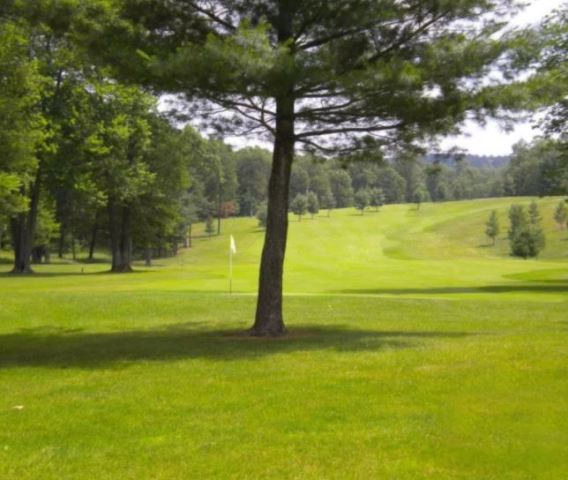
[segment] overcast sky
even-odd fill
[[[534,128],[529,122],[520,124],[511,132],[508,133],[503,131],[496,122],[489,121],[484,128],[472,122],[468,122],[465,126],[466,135],[448,138],[440,142],[443,148],[450,148],[453,146],[457,146],[466,150],[473,154],[509,155],[512,151],[512,146],[519,141],[523,139],[529,141],[541,132]],[[534,23],[539,21],[553,10],[561,5],[566,0],[532,0],[530,5],[519,15],[515,22],[520,25]]]

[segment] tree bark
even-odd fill
[[[89,261],[94,259],[94,254],[96,243],[98,231],[98,223],[96,222],[93,227],[92,230],[91,235],[91,239],[89,245],[89,253],[88,257]]]
[[[66,230],[65,223],[62,221],[60,225],[60,232],[58,248],[58,258],[63,258],[65,246],[65,242]]]
[[[145,250],[145,266],[148,267],[152,266],[152,251],[151,247],[148,246]]]
[[[76,250],[76,243],[74,235],[72,235],[71,238],[71,245],[72,257],[73,261],[76,261],[77,257]]]
[[[131,250],[130,227],[129,208],[126,206],[120,206],[111,200],[108,204],[110,228],[111,243],[112,263],[111,272],[116,273],[127,273],[132,272],[131,261]]]
[[[31,267],[31,257],[34,237],[39,207],[41,171],[38,169],[35,180],[31,187],[30,196],[30,206],[28,212],[19,215],[11,221],[14,255],[14,265],[12,271],[15,274],[30,274],[34,273]]]
[[[265,239],[261,260],[258,297],[255,322],[251,330],[251,334],[257,336],[279,336],[286,333],[282,310],[283,276],[283,267],[287,240],[289,187],[291,171],[294,155],[295,136],[294,131],[294,97],[290,95],[277,99],[276,130],[271,173],[268,192],[267,217]]]

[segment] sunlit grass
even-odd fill
[[[222,236],[195,240],[195,248],[131,275],[109,275],[106,264],[59,263],[39,267],[36,278],[0,277],[0,479],[156,479],[211,478],[565,479],[568,475],[568,240],[547,220],[548,246],[540,260],[525,261],[509,258],[503,237],[495,248],[486,246],[482,227],[491,209],[499,210],[506,237],[505,215],[511,198],[421,206],[390,206],[362,216],[349,209],[298,222],[292,218],[286,275],[286,320],[291,332],[288,338],[276,340],[253,339],[244,334],[254,315],[258,260],[263,235],[252,218],[225,221]],[[235,295],[227,295],[228,234],[236,236]],[[559,199],[540,200],[545,219]]]

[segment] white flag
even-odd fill
[[[236,254],[237,253],[236,244],[233,236],[231,234],[230,239],[230,250],[232,254]]]

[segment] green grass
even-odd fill
[[[530,199],[493,199],[422,206],[419,212],[412,206],[391,206],[361,216],[353,210],[334,211],[331,216],[291,221],[285,285],[285,314],[291,335],[283,340],[254,339],[242,334],[254,316],[258,261],[263,235],[252,219],[226,220],[222,237],[197,239],[193,249],[131,275],[108,275],[106,264],[59,263],[40,267],[35,278],[0,276],[0,479],[29,479],[332,478],[443,479],[564,479],[568,477],[568,234],[558,231],[550,219],[558,199],[539,200],[546,223],[547,247],[539,260],[516,260],[507,255],[505,216],[509,204]],[[503,232],[496,247],[488,247],[482,227],[491,209],[499,210]],[[236,237],[234,296],[227,295],[228,233]]]

